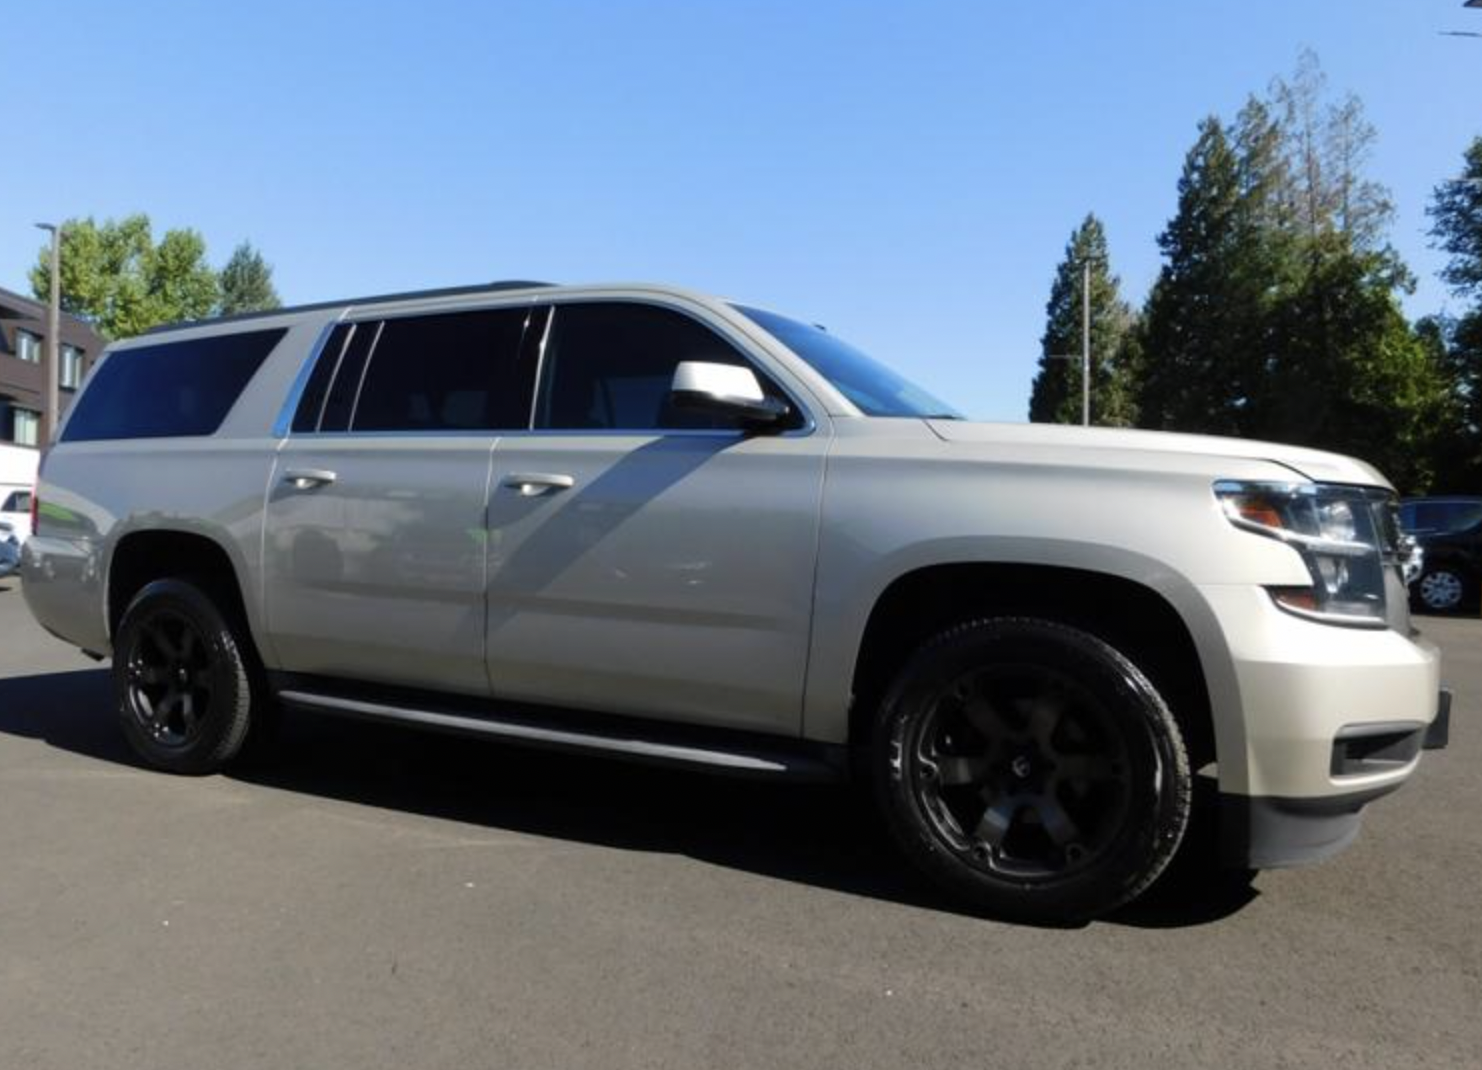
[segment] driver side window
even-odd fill
[[[752,367],[734,347],[705,326],[676,311],[634,303],[558,304],[543,358],[539,398],[534,426],[538,429],[583,430],[631,430],[740,429],[740,423],[732,417],[674,406],[669,394],[676,366],[685,360]],[[782,398],[781,392],[758,372],[767,393]]]

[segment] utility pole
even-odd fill
[[[1090,391],[1091,369],[1090,330],[1090,302],[1091,262],[1089,256],[1083,263],[1083,277],[1082,282],[1083,310],[1082,395],[1082,423],[1084,427],[1090,427]]]
[[[43,450],[49,446],[56,430],[59,418],[60,289],[60,244],[62,236],[60,225],[37,222],[37,228],[50,232],[51,238],[50,275],[50,290],[47,320],[47,333],[43,354],[45,388],[43,408],[37,444]]]
[[[1082,329],[1083,341],[1082,350],[1079,355],[1073,353],[1048,355],[1046,359],[1051,360],[1080,361],[1082,372],[1082,426],[1091,427],[1090,410],[1091,357],[1090,329],[1091,321],[1090,301],[1091,285],[1091,269],[1094,264],[1106,264],[1105,259],[1100,257],[1087,257],[1082,260]]]

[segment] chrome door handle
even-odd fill
[[[334,471],[322,469],[286,469],[282,477],[282,482],[286,483],[299,490],[313,489],[335,483],[337,476]]]
[[[551,491],[569,489],[576,485],[573,476],[562,474],[534,473],[513,473],[506,476],[502,481],[503,486],[517,490],[521,496],[532,497]]]

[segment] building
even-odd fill
[[[43,362],[47,323],[47,304],[0,288],[0,442],[36,447],[40,445],[41,415],[44,406],[46,382]],[[58,402],[64,412],[85,374],[107,343],[82,319],[63,312],[60,320]]]

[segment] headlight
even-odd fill
[[[1281,607],[1302,616],[1333,623],[1377,627],[1386,627],[1386,570],[1390,562],[1398,560],[1399,536],[1390,493],[1376,489],[1324,484],[1219,481],[1213,487],[1228,519],[1238,527],[1283,541],[1299,552],[1313,579],[1312,587],[1272,587],[1272,596]]]

